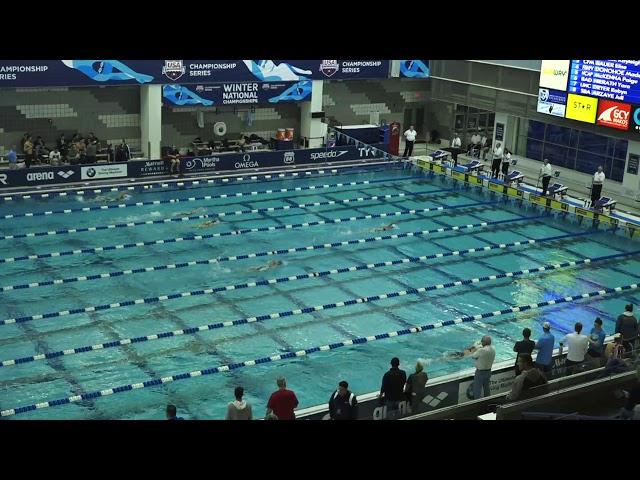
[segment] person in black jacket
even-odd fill
[[[348,390],[348,382],[342,380],[339,384],[338,389],[331,395],[329,402],[329,412],[331,420],[357,420],[357,399],[355,395]]]
[[[635,342],[638,336],[638,321],[633,314],[633,304],[627,304],[623,313],[617,317],[615,333],[621,333],[624,347],[627,352],[631,352],[634,348]]]
[[[399,369],[400,360],[395,356],[391,361],[391,369],[383,375],[380,397],[387,405],[387,414],[388,418],[395,418],[398,414],[398,410],[400,402],[405,400],[404,387],[407,378],[406,373],[404,370]]]
[[[514,352],[517,352],[515,369],[515,373],[516,377],[521,373],[518,362],[518,357],[522,354],[526,354],[531,355],[535,346],[535,342],[531,340],[530,341],[531,331],[529,328],[524,328],[522,334],[524,339],[516,342],[513,349]]]

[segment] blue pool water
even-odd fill
[[[561,240],[281,282],[204,295],[196,295],[0,325],[0,361],[296,309],[558,263],[640,250],[639,244],[620,235],[598,230],[589,235],[571,236],[588,230],[570,218],[556,219],[533,207],[521,206],[479,190],[466,188],[442,177],[429,177],[417,170],[390,168],[345,170],[336,174],[136,192],[125,203],[316,186],[312,189],[64,214],[0,219],[1,236],[236,211],[245,213],[220,217],[221,223],[205,228],[196,228],[204,219],[1,240],[2,259],[68,251],[74,254],[0,263],[0,287],[211,259],[223,261],[90,280],[2,291],[0,316],[3,320],[284,277],[497,244],[567,235]],[[637,254],[606,261],[346,306],[207,331],[0,367],[0,410],[4,410],[74,395],[348,340],[520,305],[638,282],[640,263]],[[392,356],[398,356],[409,371],[418,357],[428,358],[430,379],[473,366],[471,360],[449,360],[443,354],[466,347],[488,332],[493,338],[499,361],[513,358],[512,346],[527,326],[538,336],[542,321],[552,321],[557,339],[581,320],[588,331],[597,315],[603,319],[605,331],[612,334],[615,320],[627,302],[638,304],[640,293],[632,292],[457,325],[171,383],[6,417],[12,419],[162,419],[165,404],[174,403],[187,419],[222,419],[235,387],[241,384],[257,415],[262,415],[278,374],[285,376],[304,408],[325,402],[339,381],[345,379],[358,395],[376,390]],[[0,216],[117,204],[86,196],[20,199],[0,203]],[[506,222],[477,228],[240,259],[227,257],[387,235],[496,221]],[[348,220],[369,214],[466,205],[458,208],[380,218]],[[178,238],[186,240],[82,254],[83,249]],[[393,194],[393,198],[301,207],[295,205],[369,197]],[[272,226],[273,230],[192,239],[193,235],[214,234]],[[343,222],[288,228],[282,226],[338,218]],[[321,188],[325,184],[365,181],[370,184]],[[283,262],[266,271],[255,270],[273,259]],[[393,221],[397,227],[391,231],[375,231]],[[276,210],[248,213],[244,211],[271,207]]]

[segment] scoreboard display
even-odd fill
[[[543,60],[539,85],[538,112],[614,129],[640,133],[640,60]]]

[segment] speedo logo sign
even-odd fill
[[[600,125],[623,130],[627,130],[629,127],[629,123],[631,112],[631,106],[628,104],[607,100],[601,99],[599,103],[598,109],[597,124]]]
[[[335,158],[343,155],[347,153],[347,151],[343,150],[340,151],[334,150],[330,151],[328,151],[311,153],[310,157],[312,161],[313,160],[317,160]]]

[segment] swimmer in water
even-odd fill
[[[383,227],[378,227],[373,230],[374,232],[387,231],[397,228],[395,223],[390,223],[390,224],[382,226]]]
[[[199,207],[187,212],[180,212],[173,214],[173,217],[182,217],[194,215],[202,213],[206,212],[205,211],[204,207]]]
[[[257,271],[261,272],[284,265],[282,264],[284,263],[280,260],[272,260],[267,263],[256,267],[252,267],[248,270],[253,271]]]
[[[445,352],[442,356],[446,360],[458,360],[466,357],[472,354],[479,348],[475,345],[473,345],[466,348],[462,351]]]
[[[212,227],[221,223],[220,220],[216,219],[214,220],[207,220],[195,226],[195,228],[208,228]]]
[[[104,195],[99,196],[95,197],[95,201],[100,202],[115,202],[120,201],[127,200],[131,198],[130,194],[126,192],[120,192],[116,197],[112,197]]]

